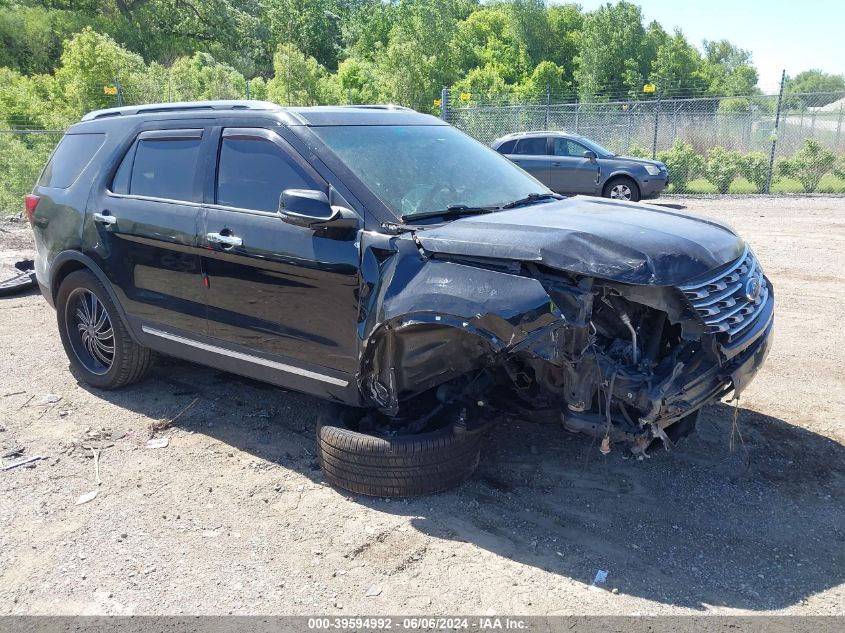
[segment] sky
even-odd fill
[[[759,73],[759,87],[765,92],[777,92],[782,69],[793,76],[804,70],[817,68],[829,73],[845,74],[845,0],[630,0],[641,7],[646,23],[656,19],[670,34],[676,27],[681,29],[689,41],[700,48],[702,39],[727,39],[739,47],[751,51],[754,63]],[[586,11],[593,10],[606,2],[599,0],[574,0]],[[558,2],[573,0],[554,0]]]

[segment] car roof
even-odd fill
[[[202,117],[219,116],[246,118],[273,118],[287,125],[319,126],[324,125],[448,125],[438,118],[395,105],[320,106],[308,107],[285,107],[266,101],[234,100],[216,100],[209,101],[159,103],[117,107],[93,111],[83,116],[77,126],[92,122],[123,121],[140,118],[146,120]]]
[[[580,138],[580,135],[558,130],[537,130],[535,131],[527,131],[510,133],[496,139],[492,145],[497,146],[507,141],[516,139],[527,138],[545,137],[550,136],[575,139]]]

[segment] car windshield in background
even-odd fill
[[[605,148],[593,141],[585,137],[580,137],[576,140],[584,145],[589,149],[596,153],[598,157],[603,158],[615,156],[617,155],[615,153]]]
[[[397,216],[401,218],[447,210],[451,207],[494,208],[537,192],[548,193],[547,189],[504,157],[453,128],[444,126],[328,126],[314,128],[314,132],[381,201]]]

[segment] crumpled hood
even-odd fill
[[[715,268],[737,259],[743,252],[744,243],[728,226],[709,219],[692,216],[658,207],[579,196],[558,201],[451,221],[436,228],[421,230],[416,233],[422,248],[434,253],[535,262],[560,270],[626,283],[645,285],[678,285],[701,276]]]

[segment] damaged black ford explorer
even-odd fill
[[[111,390],[141,380],[159,352],[325,398],[317,423],[317,442],[324,475],[335,485],[363,494],[394,496],[432,493],[462,482],[478,464],[481,433],[503,418],[548,420],[597,438],[604,451],[613,444],[643,456],[652,444],[670,446],[693,428],[702,406],[746,387],[768,354],[773,324],[773,289],[748,245],[724,224],[662,208],[587,197],[561,198],[496,152],[433,117],[393,106],[285,108],[262,102],[205,102],[128,107],[93,112],[68,130],[25,203],[37,244],[37,276],[44,297],[56,308],[59,333],[74,374],[95,387]]]

